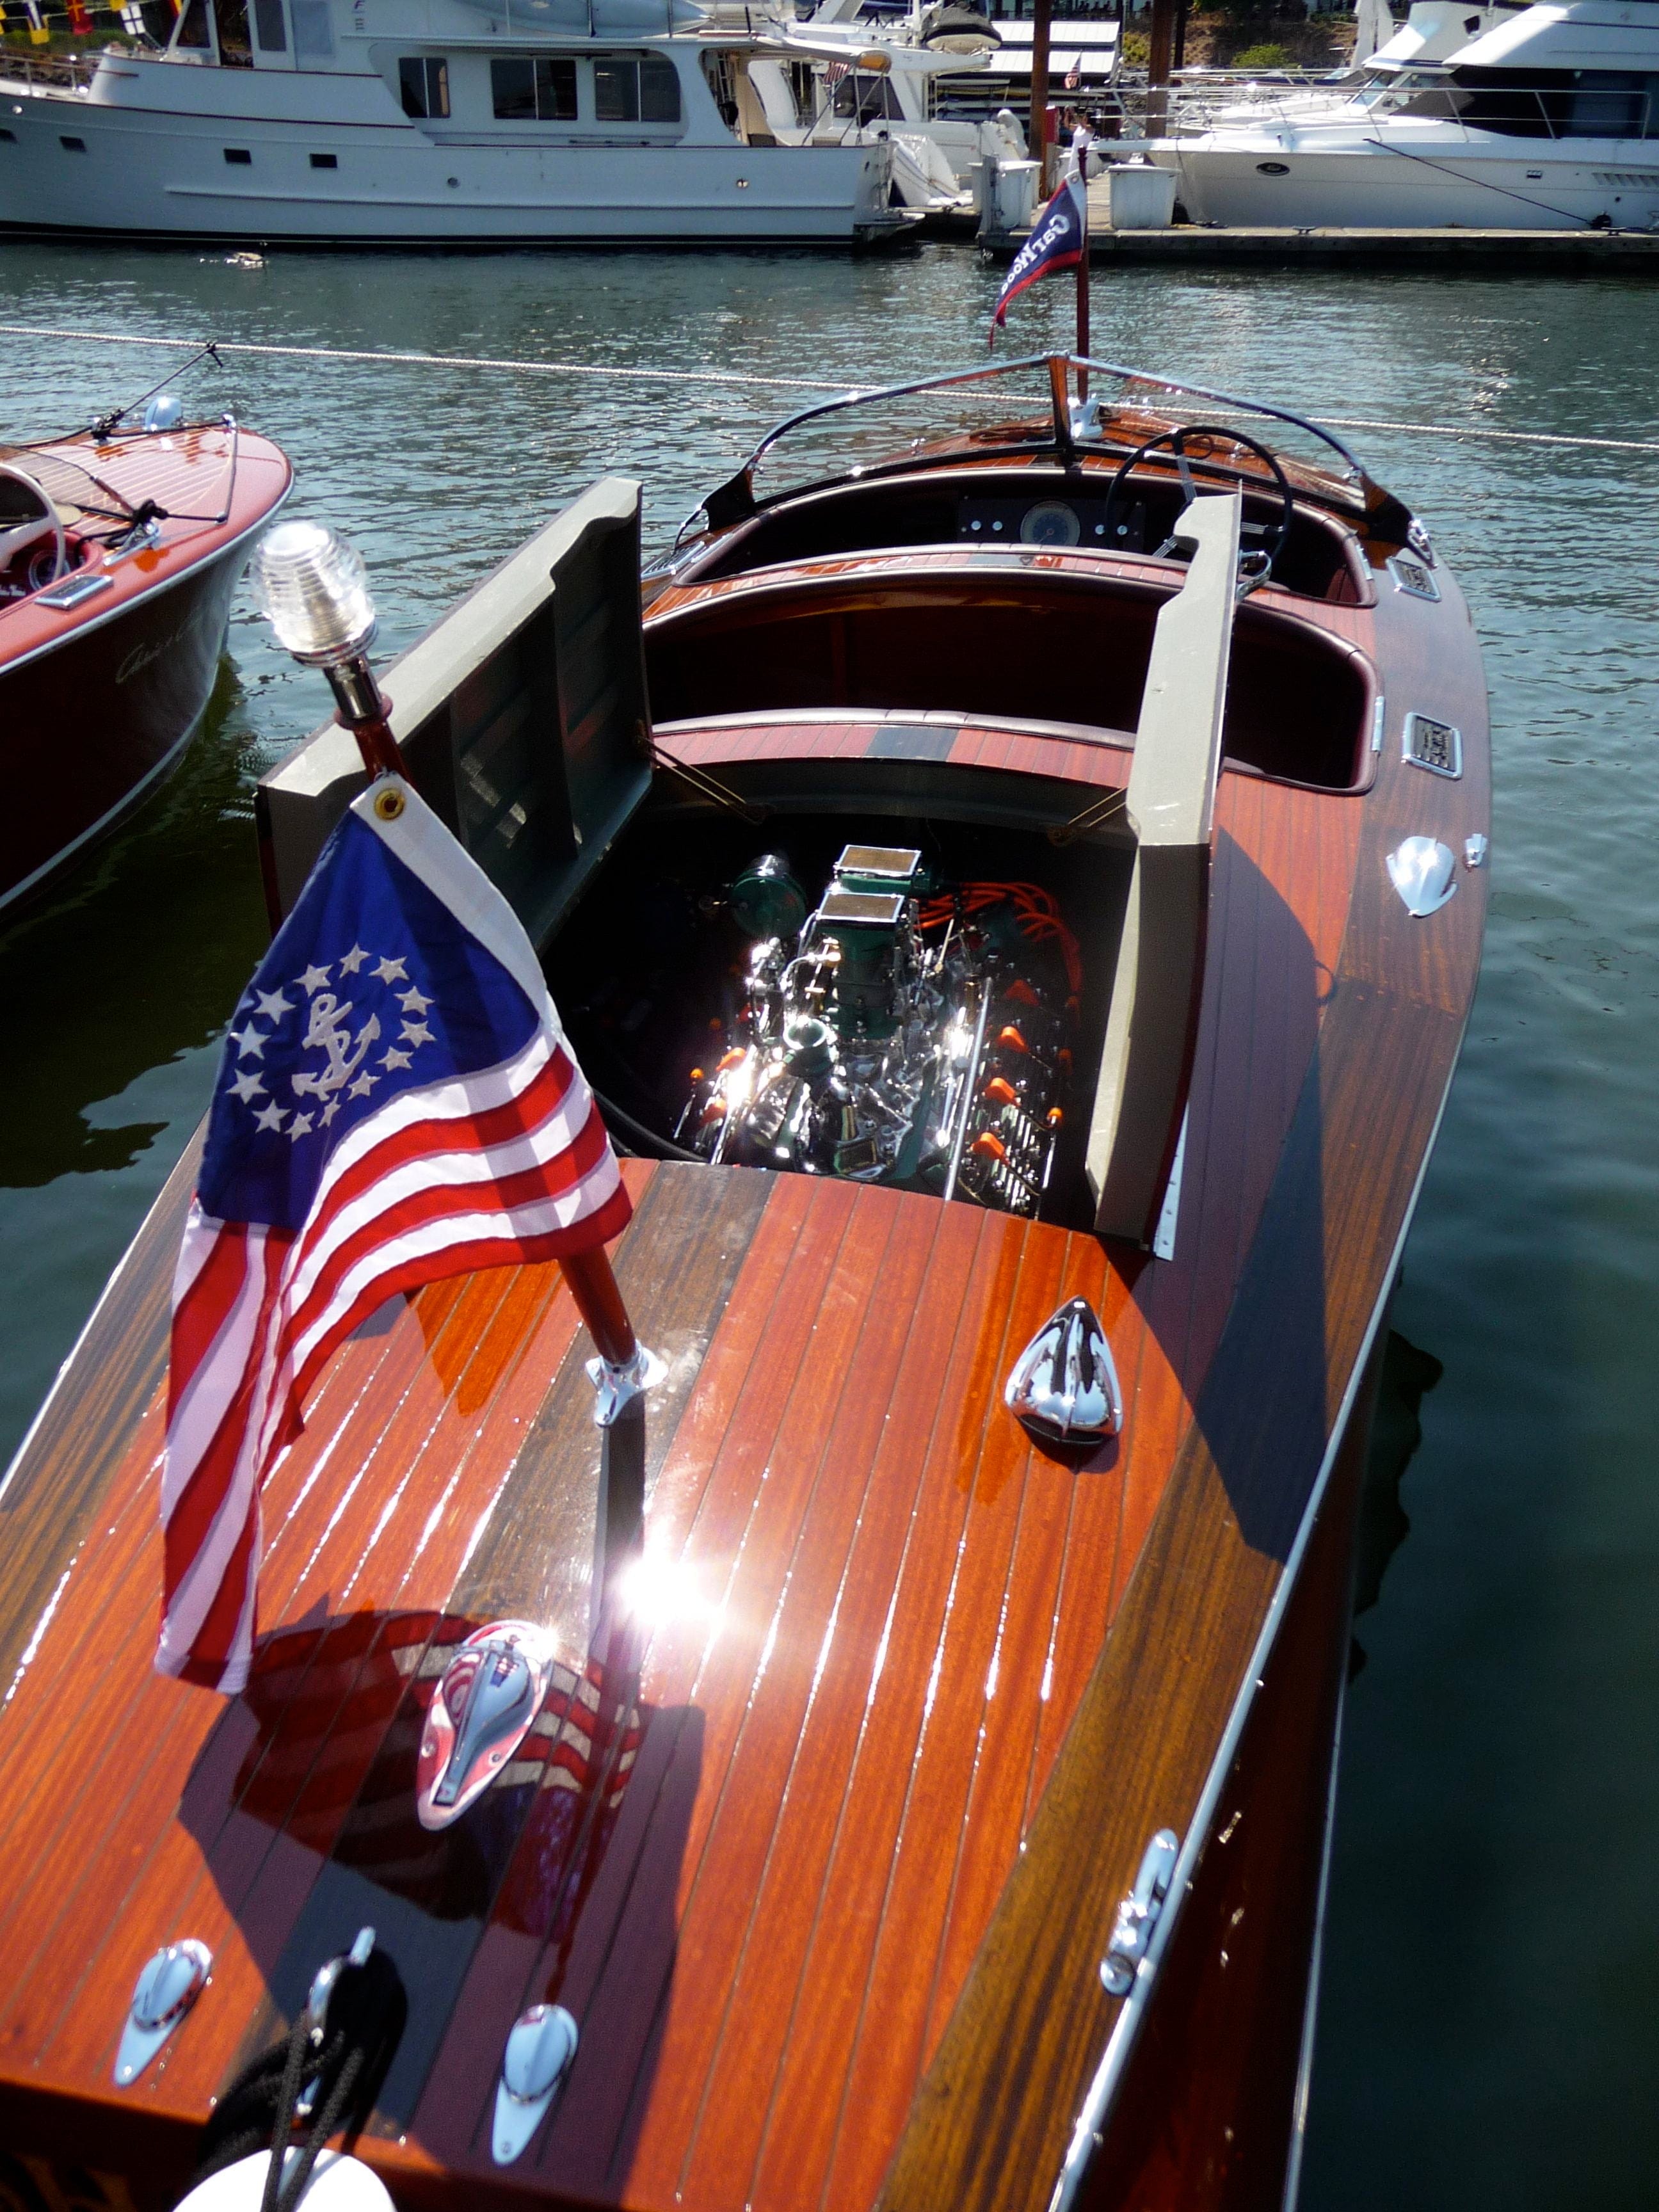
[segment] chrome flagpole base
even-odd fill
[[[637,1345],[632,1358],[624,1363],[613,1363],[599,1357],[586,1362],[586,1371],[595,1387],[594,1425],[605,1429],[613,1425],[623,1410],[646,1391],[659,1383],[668,1372],[665,1362],[643,1345]]]

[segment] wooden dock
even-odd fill
[[[1109,223],[1105,179],[1092,180],[1089,189],[1091,261],[1203,267],[1362,265],[1368,268],[1458,267],[1533,272],[1659,270],[1659,232],[1588,229],[1269,228],[1228,228],[1181,222],[1164,229],[1114,229]],[[980,249],[990,258],[1012,259],[1029,234],[1023,230],[979,233]]]

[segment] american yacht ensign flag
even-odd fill
[[[255,1634],[262,1484],[280,1452],[300,1431],[305,1393],[337,1346],[391,1296],[441,1278],[500,1264],[571,1256],[618,1235],[631,1212],[605,1127],[567,1044],[531,945],[508,905],[407,782],[387,775],[359,797],[337,828],[242,999],[224,1045],[203,1163],[175,1275],[162,1510],[165,1595],[157,1669],[232,1694],[246,1685]]]

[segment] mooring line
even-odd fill
[[[341,361],[349,362],[471,368],[532,374],[570,375],[797,390],[846,392],[863,389],[841,381],[750,375],[738,373],[684,368],[644,368],[563,361],[534,362],[518,359],[453,356],[420,352],[275,344],[214,340],[216,353]],[[133,334],[75,330],[54,326],[0,324],[0,334],[47,337],[80,343],[180,349],[202,342]]]
[[[872,388],[834,381],[665,367],[642,368],[560,361],[536,362],[520,359],[215,340],[214,348],[218,354],[331,361],[361,364],[467,368],[524,374],[622,379],[663,384],[696,383],[733,388],[837,392],[856,396]],[[1416,423],[1376,418],[1312,417],[1330,428],[1364,429],[1412,436],[1439,436],[1569,448],[1659,454],[1659,442],[1559,434],[1522,432],[1471,424]],[[185,350],[200,348],[201,340],[70,329],[58,326],[0,323],[0,335],[50,338],[69,342]]]

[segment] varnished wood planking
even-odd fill
[[[890,1611],[931,1433],[942,1418],[938,1382],[946,1365],[983,1224],[964,1209],[941,1209],[929,1269],[958,1291],[921,1299],[908,1316],[889,1398],[876,1407],[881,1427],[866,1468],[855,1475],[854,1521],[840,1547],[811,1688],[762,1877],[753,1888],[720,2045],[709,2067],[703,2106],[718,2112],[717,2124],[700,2126],[684,2184],[688,2197],[701,2203],[739,2202],[749,2184],[777,2063],[777,2027],[794,2001],[811,1923],[800,1905],[823,1880],[865,1719],[877,1654]],[[756,2024],[769,2021],[773,2032],[756,2033]]]
[[[131,1653],[125,1676],[135,1720],[160,1698],[182,1708],[181,1727],[140,1762],[125,1762],[145,1784],[119,1817],[106,1826],[89,1870],[102,1905],[115,1905],[114,1934],[88,1961],[87,1986],[75,1993],[58,2039],[40,2035],[43,2060],[68,2069],[108,2062],[121,2000],[156,1937],[157,1921],[184,1912],[216,1951],[216,1984],[222,2002],[234,2004],[240,1990],[257,1996],[269,1955],[256,1963],[246,1955],[248,1929],[236,1925],[239,1891],[255,1887],[267,1915],[291,1887],[259,1846],[274,1842],[270,1831],[245,1821],[227,1838],[198,1776],[187,1790],[185,1769],[207,1729],[220,1732],[231,1719],[222,1704],[201,1692],[152,1681],[145,1646]],[[294,1575],[309,1563],[322,1536],[334,1539],[346,1581],[362,1571],[363,1547],[384,1510],[385,1490],[342,1486],[343,1496],[312,1484],[315,1461],[328,1460],[331,1431],[313,1429],[282,1471],[289,1484],[310,1491],[310,1530],[301,1517],[291,1559],[276,1559],[266,1589],[270,1612],[281,1620]],[[510,1276],[499,1270],[467,1285],[471,1296],[453,1301],[447,1325],[477,1362],[498,1371],[506,1340],[523,1322],[517,1313],[493,1336],[489,1324],[511,1297]],[[415,1424],[394,1397],[381,1411],[392,1416],[383,1439],[396,1484],[404,1443],[443,1424],[441,1391],[425,1396]],[[170,2051],[167,2065],[149,2070],[139,2096],[190,2095],[191,2060],[202,2048],[194,2041]],[[118,1873],[124,1837],[155,1838],[154,1879],[125,1894]],[[207,1828],[199,1837],[165,1814],[175,1803]],[[118,1777],[125,1738],[117,1730],[108,1749]],[[210,2066],[198,2087],[204,2096],[215,2083],[217,2069]],[[210,1869],[215,1889],[200,1893],[200,1876]],[[289,1869],[303,1881],[317,1863]],[[553,1270],[541,1271],[550,1292]]]
[[[1327,1817],[1336,1708],[1348,1656],[1352,1537],[1382,1341],[1379,1339],[1303,1566],[1220,1796],[1171,1946],[1158,1970],[1158,1997],[1129,2063],[1103,2153],[1084,2185],[1079,2212],[1281,2212]]]
[[[1307,1233],[1297,1192],[1313,1178],[1319,1251],[1322,1411],[1328,1419],[1353,1371],[1455,1060],[1479,939],[1468,918],[1437,944],[1404,913],[1380,872],[1393,808],[1404,801],[1449,833],[1467,817],[1473,793],[1456,786],[1420,798],[1399,778],[1437,781],[1384,763],[1357,857],[1354,900],[1334,994],[1278,1178],[1285,1189],[1265,1218],[1222,1346],[1231,1373],[1210,1379],[1214,1408],[1201,1407],[1030,1835],[883,2188],[890,2206],[1042,2203],[1052,2187],[1082,2089],[1114,2012],[1093,1972],[1113,1911],[1151,1828],[1166,1820],[1184,1830],[1279,1573],[1271,1540],[1294,1525],[1297,1481],[1312,1479],[1306,1458],[1260,1424],[1281,1409],[1258,1385],[1281,1357],[1273,1285],[1287,1281],[1283,1242]],[[1374,1110],[1377,1069],[1388,1066],[1392,1115],[1381,1125]],[[1361,976],[1380,965],[1401,980],[1397,994],[1367,989]]]
[[[820,1302],[833,1284],[858,1194],[847,1185],[814,1185],[787,1273],[761,1280],[767,1316],[740,1389],[725,1401],[725,1431],[686,1523],[665,1529],[661,1552],[685,1596],[653,1626],[641,1677],[641,1703],[652,1711],[636,1776],[594,1895],[592,1929],[580,1931],[564,1985],[587,2027],[569,2090],[535,2160],[537,2171],[574,2194],[613,2191],[619,2149],[625,2167],[636,2099],[651,2081],[675,1963],[680,1912],[711,1808],[702,1794],[705,1738],[714,1716],[704,1711],[698,1689],[727,1612],[742,1620],[744,1548],[763,1474],[793,1443],[787,1425]],[[739,1276],[731,1303],[741,1320],[748,1287]]]
[[[168,1285],[196,1168],[198,1147],[192,1141],[175,1168],[117,1270],[7,1475],[0,1511],[0,1695],[15,1687],[21,1655],[40,1630],[42,1619],[161,1377],[165,1356]],[[9,1701],[0,1711],[0,1751],[10,1717]]]
[[[319,1961],[350,1942],[371,1881],[383,1943],[404,1964],[410,2017],[382,2100],[389,2123],[407,2124],[512,1851],[512,1829],[488,1841],[458,1829],[429,1838],[409,1819],[390,1837],[384,1808],[404,1803],[410,1791],[418,1712],[411,1686],[347,1811],[330,1857],[283,1942],[269,1978],[275,2013],[284,2017],[298,2004]],[[564,1588],[550,1588],[544,1528],[577,1531],[583,1566],[593,1562],[601,1441],[592,1423],[592,1390],[580,1365],[585,1345],[567,1349],[555,1377],[538,1376],[538,1395],[547,1394],[535,1448],[498,1457],[512,1468],[493,1501],[488,1522],[466,1546],[442,1601],[450,1640],[469,1624],[504,1614],[538,1618],[565,1603]],[[617,1277],[647,1327],[646,1303],[692,1372],[738,1268],[765,1193],[756,1177],[658,1170],[617,1251]],[[522,1792],[501,1808],[498,1822],[521,1823],[528,1809]],[[670,1425],[675,1384],[665,1385]]]
[[[793,1869],[775,1850],[783,1809],[805,1741],[823,1717],[816,1681],[833,1628],[850,1547],[879,1477],[877,1456],[915,1311],[934,1252],[943,1210],[902,1208],[890,1216],[884,1252],[846,1357],[826,1346],[837,1380],[785,1448],[803,1461],[802,1484],[811,1484],[787,1548],[780,1544],[775,1575],[760,1570],[761,1527],[747,1532],[739,1611],[753,1626],[722,1638],[726,1685],[704,1678],[696,1695],[707,1715],[702,1788],[717,1800],[680,1917],[681,1936],[650,2124],[652,2141],[684,2142],[674,2192],[698,2202],[723,2201],[720,2181],[699,2172],[698,2153],[710,2144],[718,2160],[729,2106],[717,2056],[722,2042],[743,2048],[755,2030],[733,1998],[757,1905],[769,1881],[793,1884]],[[735,1714],[738,1729],[721,1772],[722,1705]],[[635,2184],[652,2195],[650,2172],[635,2165]]]

